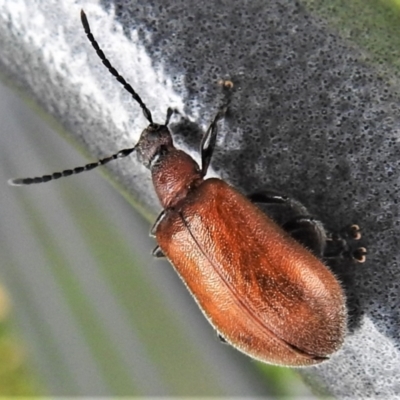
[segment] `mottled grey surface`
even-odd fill
[[[84,6],[95,35],[122,74],[132,81],[158,118],[162,118],[170,95],[158,92],[160,86],[172,87],[184,106],[180,111],[193,120],[177,138],[179,143],[194,151],[198,148],[201,131],[220,105],[219,78],[229,78],[235,83],[235,92],[230,111],[225,121],[212,164],[214,171],[245,193],[267,186],[279,190],[298,199],[331,230],[356,221],[363,229],[363,243],[368,247],[368,261],[362,265],[353,265],[342,260],[331,266],[344,282],[350,314],[349,335],[344,347],[327,363],[304,372],[321,387],[338,397],[393,396],[400,393],[398,223],[399,148],[398,138],[400,130],[398,82],[381,73],[353,43],[344,41],[299,2],[287,1],[252,2],[138,1],[105,1],[100,4],[114,16],[128,39],[135,30],[140,45],[144,46],[159,79],[157,87],[146,81],[135,81],[135,61],[120,54],[123,50],[104,33],[109,30],[109,17],[91,17],[91,7],[80,4],[75,9]],[[128,144],[126,137],[137,135],[145,126],[144,120],[137,122],[138,108],[127,96],[116,94],[120,89],[106,73],[84,39],[76,39],[83,33],[72,29],[73,7],[70,14],[62,8],[52,8],[52,13],[43,11],[50,32],[65,35],[68,46],[64,50],[74,62],[80,57],[82,65],[89,64],[101,96],[106,96],[108,103],[132,113],[126,125],[117,127],[108,110],[101,108],[104,100],[86,96],[75,81],[71,65],[57,62],[57,57],[31,47],[30,40],[21,40],[16,31],[6,32],[4,23],[0,28],[0,66],[12,77],[86,147],[93,156],[105,155]],[[121,162],[111,168],[115,178],[153,214],[158,210],[147,172],[131,162]]]

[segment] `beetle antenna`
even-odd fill
[[[92,33],[85,13],[82,9],[81,12],[81,21],[85,32],[89,40],[102,62],[111,74],[115,77],[118,82],[122,84],[125,89],[130,93],[133,98],[140,106],[146,119],[150,122],[150,125],[153,125],[153,121],[151,112],[146,106],[140,97],[135,91],[129,83],[124,79],[112,65],[105,55]]]
[[[26,185],[43,183],[72,175],[78,174],[87,171],[91,170],[97,167],[105,164],[113,160],[123,158],[131,154],[135,150],[136,146],[134,147],[121,150],[111,156],[101,159],[96,162],[90,163],[80,167],[76,167],[72,169],[68,169],[60,172],[56,172],[48,175],[44,175],[40,177],[26,178],[22,178],[12,179],[8,180],[8,184],[14,186],[19,186]]]

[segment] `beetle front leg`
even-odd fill
[[[158,216],[155,221],[149,233],[150,237],[155,237],[156,231],[158,226],[161,222],[164,217],[165,217],[166,211],[167,210],[163,210]]]
[[[151,237],[155,237],[156,236],[156,232],[159,225],[165,216],[166,214],[166,210],[163,210],[158,216],[155,221],[150,231],[150,235]],[[153,257],[157,258],[161,258],[166,257],[159,246],[157,246],[153,249],[152,253]]]
[[[215,146],[218,131],[217,126],[218,121],[223,118],[226,112],[227,107],[222,107],[218,112],[212,121],[209,127],[203,137],[201,143],[201,157],[202,161],[201,170],[201,175],[205,176],[210,163]]]
[[[200,147],[201,159],[201,173],[203,177],[206,175],[212,156],[215,147],[217,136],[218,131],[217,124],[220,119],[224,118],[230,104],[231,100],[232,89],[233,85],[231,81],[223,81],[222,85],[225,90],[225,99],[223,104],[219,108],[217,113],[208,128],[202,139]]]

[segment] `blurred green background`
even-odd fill
[[[0,349],[0,396],[13,395],[101,396],[126,395],[212,396],[281,395],[310,394],[290,369],[262,366],[220,342],[170,265],[166,261],[154,260],[150,253],[155,244],[148,234],[151,223],[144,220],[104,177],[95,172],[38,186],[22,187],[8,187],[6,181],[11,177],[41,174],[83,164],[87,161],[62,139],[31,109],[8,88],[0,86],[0,118],[4,122],[0,136],[1,180],[3,184],[1,203],[0,279],[8,290],[0,291],[1,342]]]

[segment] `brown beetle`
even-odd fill
[[[139,104],[150,124],[142,133],[139,141],[134,147],[122,150],[112,156],[78,168],[40,177],[10,180],[10,184],[21,185],[44,182],[89,170],[115,159],[125,157],[135,151],[140,161],[150,169],[155,190],[164,209],[156,221],[151,231],[158,243],[153,255],[167,257],[191,293],[206,317],[224,340],[250,356],[268,363],[290,366],[306,366],[323,362],[342,345],[346,331],[346,315],[345,298],[339,282],[328,268],[303,245],[308,245],[319,256],[323,255],[328,237],[320,224],[303,213],[283,228],[279,226],[248,199],[223,181],[215,178],[204,180],[216,142],[218,120],[224,116],[227,106],[221,107],[201,142],[201,167],[186,153],[174,147],[168,124],[173,111],[168,110],[165,124],[160,125],[153,122],[151,113],[136,92],[112,66],[93,37],[83,10],[81,17],[86,34],[105,66]],[[264,192],[251,196],[252,200],[275,204],[291,202],[286,197]],[[359,261],[363,261],[365,249],[358,250]],[[360,229],[353,225],[354,237],[358,239]]]

